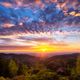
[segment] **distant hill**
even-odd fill
[[[68,67],[68,65],[71,67],[75,67],[76,66],[76,62],[77,58],[80,54],[78,53],[74,53],[72,54],[59,55],[53,56],[49,58],[48,57],[45,61],[44,59],[44,63],[49,69],[50,67],[52,71],[53,68],[54,70],[58,70],[60,68],[64,67]]]
[[[30,65],[34,64],[38,59],[39,61],[39,57],[37,57],[25,54],[17,54],[9,53],[11,54],[0,53],[0,59],[9,59],[7,60],[13,59],[17,61],[17,63],[22,64],[22,63]]]
[[[51,60],[55,59],[53,60],[57,59],[61,59],[65,60],[77,58],[80,54],[78,53],[73,53],[71,54],[62,54],[64,55],[60,54],[62,55],[57,55],[47,58],[47,61]]]
[[[45,65],[46,63],[46,67],[48,65],[55,65],[59,64],[59,65],[68,63],[69,61],[69,63],[74,64],[75,63],[77,58],[79,55],[79,53],[68,54],[62,55],[58,55],[46,58],[41,60],[41,58],[34,56],[33,56],[26,54],[11,54],[13,53],[10,54],[0,53],[0,60],[1,58],[4,59],[15,59],[19,64],[23,63],[26,64],[30,65],[28,64],[32,65],[38,61],[42,61]]]

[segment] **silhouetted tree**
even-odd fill
[[[77,58],[76,67],[76,72],[79,76],[80,74],[80,54]]]
[[[18,69],[18,65],[16,63],[13,59],[11,59],[8,66],[9,70],[10,77],[16,76]]]

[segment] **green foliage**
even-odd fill
[[[6,78],[6,80],[12,80],[10,78]]]
[[[49,79],[53,80],[55,78],[56,74],[55,72],[51,72],[47,70],[43,70],[45,69],[41,70],[40,71],[37,75],[37,77],[41,80],[45,80]]]
[[[4,76],[2,77],[0,77],[0,80],[80,80],[80,56],[78,56],[77,60],[72,61],[74,60],[72,59],[71,59],[65,62],[66,61],[61,61],[61,63],[57,62],[57,63],[54,61],[50,61],[49,64],[47,63],[48,64],[47,67],[45,63],[44,65],[44,62],[39,61],[38,63],[38,61],[33,65],[29,66],[31,65],[27,66],[26,64],[22,63],[17,63],[16,60],[10,59],[11,60],[5,59],[0,59],[0,76]],[[63,62],[63,66],[62,64]],[[75,64],[77,65],[74,65]]]
[[[7,80],[3,77],[0,77],[0,80]]]
[[[22,76],[17,76],[12,79],[13,80],[26,80],[24,75],[20,75]]]
[[[27,66],[28,65],[22,64],[19,69],[19,74],[27,75],[25,74],[28,73],[28,69],[29,70]]]
[[[74,68],[72,68],[70,72],[71,72],[71,76],[76,76],[77,74],[76,73],[76,69]]]
[[[34,64],[33,68],[41,70],[41,69],[45,69],[47,67],[41,62],[38,61]]]
[[[68,77],[61,77],[63,76],[59,77],[59,80],[69,80]]]
[[[18,67],[18,66],[15,61],[11,59],[8,66],[10,75],[12,77],[17,75]]]
[[[80,75],[80,54],[77,59],[76,66],[76,71],[77,75]]]

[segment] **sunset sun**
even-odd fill
[[[49,46],[41,45],[43,46],[39,46],[38,45],[37,50],[41,52],[45,52],[49,51],[50,47]]]
[[[34,50],[39,53],[40,52],[41,53],[45,53],[52,52],[54,50],[53,46],[46,44],[42,44],[37,46],[36,47],[35,45]]]

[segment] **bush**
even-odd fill
[[[59,77],[59,80],[69,80],[68,77],[61,77],[63,76]]]
[[[0,80],[7,80],[3,77],[0,77]]]
[[[22,76],[17,76],[10,80],[26,80],[25,77],[26,76],[20,75]]]

